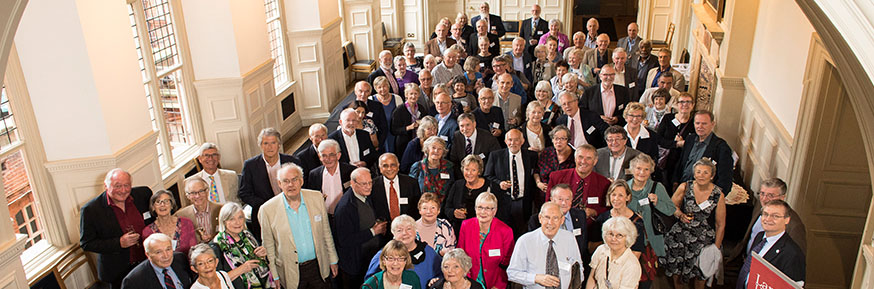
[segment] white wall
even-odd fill
[[[264,1],[230,1],[234,32],[235,37],[240,69],[242,73],[249,73],[258,66],[271,59],[268,34],[266,22],[266,13]]]
[[[187,0],[181,2],[183,10],[193,68],[196,79],[205,79],[235,77],[240,77],[241,69],[238,61],[216,61],[216,57],[225,58],[235,56],[231,59],[239,59],[235,43],[234,24],[227,20],[232,18],[229,1],[201,0]]]
[[[794,136],[802,94],[804,73],[810,45],[811,37],[814,30],[810,23],[793,0],[762,0],[760,4],[752,56],[748,76],[761,94],[768,105],[789,133]]]

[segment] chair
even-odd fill
[[[69,247],[63,254],[52,269],[52,273],[55,277],[61,289],[67,289],[65,281],[70,275],[83,266],[88,266],[90,275],[93,279],[92,283],[85,286],[82,288],[89,288],[97,282],[96,270],[93,264],[91,263],[84,250],[76,244]]]
[[[519,36],[521,24],[521,21],[502,21],[506,32],[503,38],[500,40],[501,52],[507,51],[512,49],[512,42],[515,37]]]
[[[376,68],[377,62],[374,60],[357,60],[355,52],[353,45],[351,41],[348,41],[343,44],[344,51],[347,57],[348,63],[350,63],[352,73],[361,73],[370,74]]]
[[[668,30],[664,41],[660,40],[653,40],[652,43],[652,47],[655,52],[656,49],[665,48],[669,48],[671,45],[674,32],[675,28],[675,24],[674,23],[670,23],[668,27]]]
[[[403,38],[388,38],[384,21],[381,25],[382,27],[383,45],[383,49],[391,51],[393,55],[399,55],[404,44]]]

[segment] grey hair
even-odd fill
[[[289,170],[292,170],[297,171],[301,178],[302,180],[304,176],[303,174],[303,170],[301,167],[294,163],[289,162],[289,163],[283,163],[277,173],[277,180],[280,180],[283,173]]]
[[[357,183],[357,179],[364,174],[366,174],[368,177],[370,174],[370,170],[366,168],[362,167],[360,167],[353,170],[353,171],[350,175],[350,179],[351,177],[352,181]]]
[[[542,216],[547,209],[550,208],[554,207],[554,208],[558,209],[559,212],[561,212],[561,208],[560,208],[559,204],[558,204],[554,202],[545,202],[541,207],[539,212],[538,215],[538,216]]]
[[[619,53],[625,53],[627,57],[628,52],[623,48],[622,47],[618,47],[613,50],[612,56],[615,57],[619,55]],[[666,73],[669,74],[671,73]]]
[[[200,146],[198,155],[203,155],[204,151],[208,150],[209,149],[214,149],[218,150],[218,148],[216,144],[209,142],[205,142]]]
[[[315,123],[310,126],[308,130],[308,134],[310,134],[310,135],[316,131],[320,130],[324,130],[327,134],[327,127],[321,123]]]
[[[225,223],[231,219],[235,215],[239,212],[243,212],[243,209],[241,205],[235,202],[228,202],[222,206],[219,213],[218,222],[218,231],[223,232],[227,230]],[[246,229],[246,226],[244,222],[244,229]]]
[[[412,82],[404,84],[404,90],[406,95],[406,92],[414,92],[419,93],[420,89],[419,85],[415,83]]]
[[[404,47],[404,49],[411,48],[415,49],[416,48],[414,44],[415,43],[409,42],[405,42]]]
[[[472,265],[472,259],[466,253],[463,249],[457,248],[448,251],[443,257],[441,262],[441,266],[445,264],[450,259],[454,260],[460,264],[462,268],[463,272],[467,272],[471,269]]]
[[[277,142],[281,142],[281,135],[279,131],[272,127],[268,127],[261,130],[257,138],[259,145],[262,143],[264,137],[269,136],[274,136],[277,140]]]
[[[565,73],[563,77],[562,78],[562,83],[566,83],[572,80],[578,83],[579,79],[575,73]]]
[[[391,232],[394,233],[398,230],[400,226],[404,225],[408,225],[414,229],[416,229],[416,220],[411,217],[411,216],[404,214],[394,218],[391,223]]]
[[[428,152],[433,145],[438,144],[442,145],[444,148],[444,157],[445,155],[447,150],[445,149],[446,147],[446,143],[443,139],[438,136],[435,135],[430,137],[424,142],[423,147],[423,151],[425,155],[426,160]],[[441,158],[443,157],[442,155]]]
[[[404,56],[402,55],[398,55],[394,57],[393,62],[393,64],[394,62],[396,66],[399,61],[404,61],[406,60]]]
[[[535,87],[535,91],[545,91],[549,92],[551,98],[552,94],[552,90],[550,82],[545,80],[542,80],[538,82]]]
[[[624,235],[625,237],[625,245],[629,248],[633,245],[637,238],[638,233],[635,226],[628,218],[619,216],[620,217],[613,217],[607,220],[602,226],[602,238],[606,240],[607,233],[612,231]]]
[[[209,186],[209,183],[201,177],[192,177],[185,179],[183,185],[184,186],[183,189],[186,193],[190,193],[187,188],[192,183],[196,182],[200,182],[204,184],[204,186]]]
[[[335,148],[336,152],[341,152],[341,149],[339,144],[336,140],[330,139],[325,139],[320,143],[318,148],[317,149],[319,153],[321,153],[325,150],[331,147]]]
[[[648,155],[644,153],[633,158],[630,162],[630,166],[633,168],[638,166],[639,165],[645,164],[649,166],[651,170],[655,170],[655,163],[653,159]]]
[[[153,242],[165,242],[172,243],[172,239],[167,235],[162,233],[153,233],[146,238],[143,243],[144,248],[146,253],[150,253],[151,249],[150,248]]]
[[[781,191],[781,195],[785,195],[787,191],[787,185],[782,179],[778,178],[771,178],[763,181],[760,186],[762,186],[772,188],[777,188]]]
[[[211,256],[215,259],[215,253],[212,248],[208,244],[204,243],[200,243],[192,247],[191,248],[189,252],[189,261],[193,267],[195,263],[194,260],[201,255],[206,254]]]
[[[129,173],[123,169],[119,168],[114,168],[107,173],[104,180],[104,184],[108,187],[111,183],[111,180],[114,175],[118,173],[122,173],[127,174],[129,178],[131,177],[130,173]]]
[[[549,24],[550,26],[557,23],[558,25],[562,25],[562,22],[558,19],[554,19],[556,18],[549,20]]]
[[[534,109],[538,108],[542,110],[544,109],[543,105],[538,102],[540,101],[533,101],[529,102],[526,108],[526,121],[528,118],[528,114],[535,110]]]
[[[438,121],[432,116],[424,116],[420,121],[419,126],[417,129],[416,133],[417,137],[421,139],[424,138],[425,132],[429,128],[434,126],[438,126]]]

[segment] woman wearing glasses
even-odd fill
[[[473,266],[467,276],[482,284],[484,288],[493,289],[502,289],[508,286],[508,278],[505,268],[508,266],[514,245],[513,233],[511,228],[500,220],[495,219],[498,201],[494,194],[487,192],[483,192],[477,198],[475,204],[476,218],[471,218],[462,222],[457,248],[463,249],[472,259]]]
[[[585,289],[613,289],[638,288],[641,272],[641,267],[637,258],[630,248],[637,238],[638,233],[636,227],[627,217],[615,217],[606,221],[602,228],[602,237],[605,242],[596,249],[592,255],[591,270]]]
[[[162,233],[171,237],[174,249],[178,252],[187,253],[189,249],[196,244],[195,230],[193,222],[187,218],[174,216],[171,214],[176,208],[175,201],[168,190],[159,190],[150,199],[150,210],[156,217],[155,222],[145,227],[142,232],[143,239],[154,233]]]
[[[377,255],[379,259],[379,267],[382,271],[373,275],[365,281],[361,288],[366,289],[403,288],[414,289],[422,289],[420,279],[414,271],[408,270],[413,268],[411,258],[406,247],[402,242],[395,240],[390,240]]]
[[[430,246],[426,243],[415,239],[417,235],[416,228],[416,221],[411,217],[407,215],[400,215],[391,221],[391,231],[394,241],[401,242],[408,254],[412,268],[407,268],[412,270],[419,278],[421,282],[420,286],[423,288],[427,287],[426,282],[433,278],[439,277],[443,274],[440,268],[440,255]],[[380,271],[386,271],[380,260],[381,252],[378,252],[370,262],[365,278],[366,279]]]
[[[237,279],[241,274],[251,271],[255,267],[257,267],[257,260],[252,260],[228,272],[216,270],[218,261],[212,248],[206,244],[199,244],[192,247],[189,257],[191,270],[198,276],[196,280],[191,287],[193,289],[214,289],[216,288],[223,289],[246,288],[234,286],[242,284],[234,284],[233,280]]]
[[[681,156],[683,146],[685,137],[695,133],[692,117],[695,105],[694,98],[689,93],[683,92],[678,96],[676,105],[677,113],[668,113],[663,117],[656,130],[656,135],[660,137],[659,144],[660,150],[667,150],[662,157],[654,159],[662,174],[662,180],[666,181],[670,181],[674,172],[675,167]]]

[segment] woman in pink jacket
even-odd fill
[[[476,280],[482,284],[485,289],[503,289],[507,287],[508,280],[506,270],[510,260],[514,244],[512,229],[500,220],[494,218],[497,210],[497,200],[494,194],[487,192],[483,192],[476,199],[475,203],[476,217],[463,221],[460,230],[457,247],[464,250],[472,259],[473,266],[468,274],[469,278]]]

